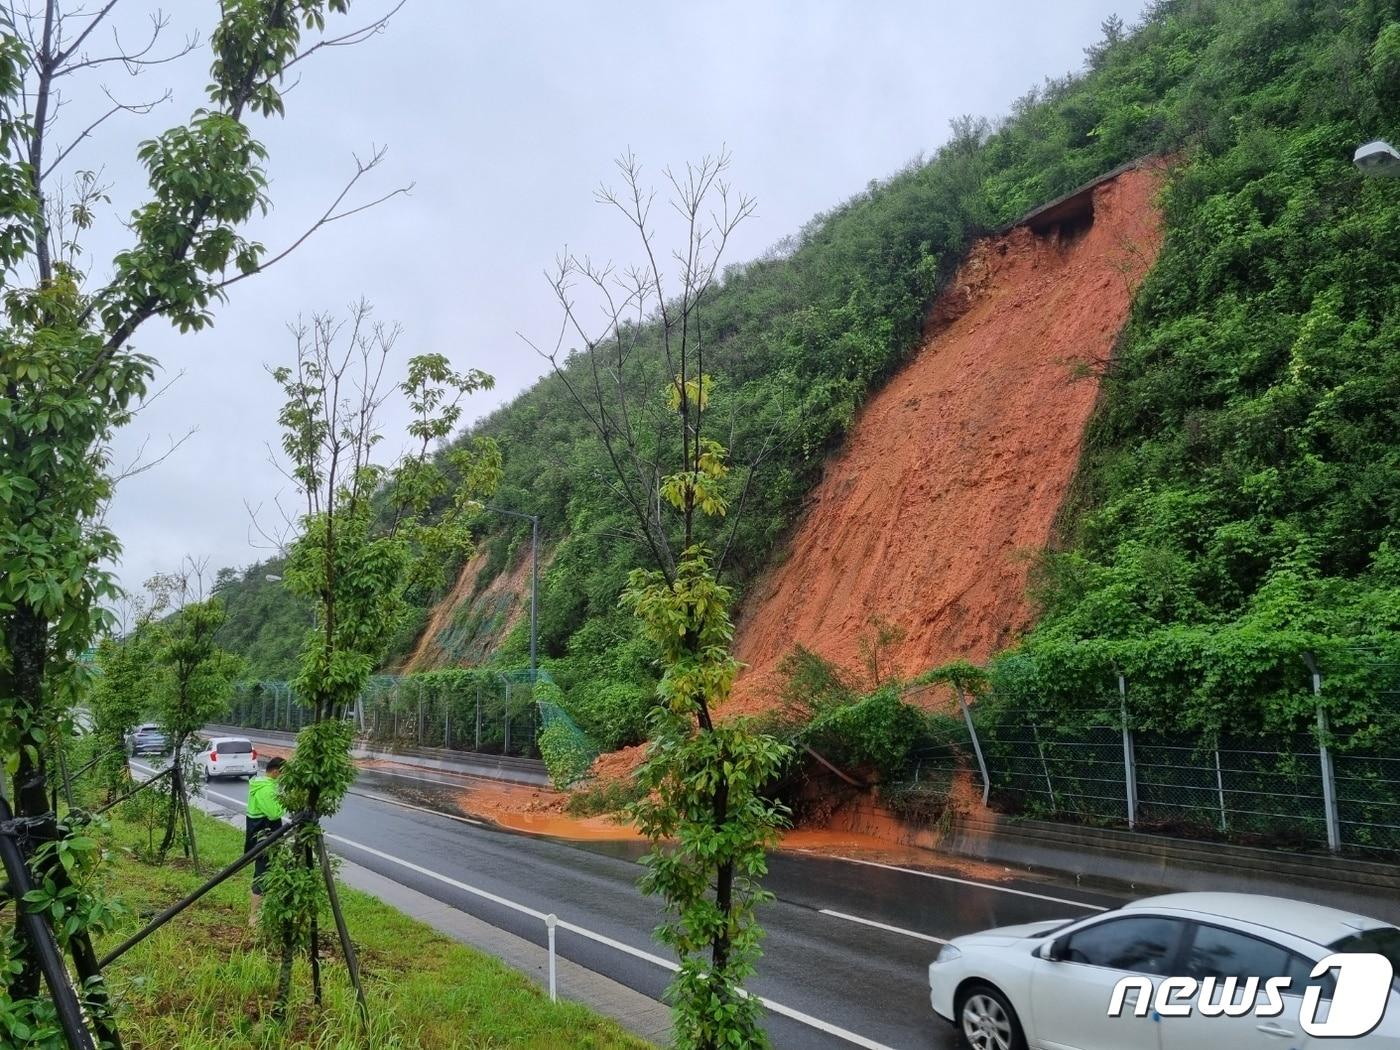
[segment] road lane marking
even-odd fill
[[[440,775],[459,779],[486,782],[497,784],[508,784],[538,790],[544,788],[548,785],[522,781],[508,780],[483,774],[464,773],[442,770],[436,770]],[[395,771],[372,766],[362,768],[361,772],[366,772],[419,781],[445,787],[461,787],[468,786],[461,783]]]
[[[325,837],[380,858],[455,888],[543,921],[546,915],[538,910],[465,883],[396,856],[326,831]],[[894,1050],[885,1045],[762,996],[751,996],[771,1011],[868,1050]],[[558,927],[605,946],[673,972],[679,969],[676,963],[563,919],[557,921]],[[741,989],[739,993],[748,998],[753,994]]]
[[[323,829],[325,838],[362,851],[462,891],[490,901],[543,922],[546,914],[528,906],[460,881],[407,860]],[[891,1047],[762,996],[754,996],[766,1009],[867,1050],[895,1050]],[[615,950],[673,972],[679,969],[676,963],[573,923],[562,919],[557,922],[558,927]],[[209,791],[206,793],[245,808],[247,803],[218,792]],[[740,994],[747,998],[753,994],[741,989]]]
[[[1112,909],[1108,907],[1038,893],[981,881],[972,880],[872,861],[842,856],[832,856],[832,858],[850,863],[868,866],[956,884],[980,888],[1052,902],[1103,913]],[[796,851],[815,856],[831,856],[804,849]]]
[[[491,826],[487,822],[473,818],[444,812],[390,798],[386,796],[358,791],[351,789],[347,793],[359,797],[416,811],[431,815],[445,818],[475,826],[485,828]]]
[[[950,943],[945,939],[872,920],[829,909],[818,909],[818,913],[894,933],[942,945]]]

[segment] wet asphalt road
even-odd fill
[[[766,886],[778,898],[760,911],[767,935],[757,974],[749,983],[750,990],[806,1017],[800,1020],[769,1008],[766,1021],[775,1047],[949,1050],[958,1045],[951,1028],[930,1011],[925,969],[944,939],[995,926],[1089,914],[1089,906],[1114,906],[1117,899],[1077,889],[1023,882],[982,883],[935,869],[919,872],[802,853],[784,852],[772,856]],[[639,846],[626,843],[572,843],[506,831],[395,803],[456,813],[461,781],[447,774],[397,775],[364,770],[340,813],[327,824],[329,845],[344,857],[540,945],[546,937],[539,919],[471,892],[458,883],[558,917],[595,934],[595,939],[560,928],[557,943],[559,954],[658,999],[671,975],[651,958],[668,955],[650,936],[660,917],[658,905],[637,891]],[[207,785],[208,799],[239,812],[247,784],[236,780]]]

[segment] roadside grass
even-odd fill
[[[285,1048],[405,1050],[412,1048],[642,1050],[650,1045],[577,1004],[554,1003],[529,979],[492,958],[449,939],[366,894],[340,886],[347,923],[358,949],[371,1022],[369,1041],[362,1034],[354,998],[329,915],[320,923],[324,1005],[312,1002],[309,962],[303,957],[296,963],[293,998],[283,1022],[272,1016],[277,956],[257,944],[247,926],[251,874],[244,872],[227,881],[107,969],[127,1046],[152,1050],[281,1050]],[[156,913],[199,886],[205,877],[242,854],[242,832],[199,812],[193,814],[204,876],[196,874],[182,857],[158,868],[139,858],[147,833],[140,824],[116,818],[100,833],[111,853],[110,889],[130,911],[123,925],[104,937],[98,952],[109,950]]]

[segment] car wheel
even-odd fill
[[[990,985],[980,984],[969,988],[962,994],[958,1011],[958,1023],[965,1045],[975,1050],[1026,1050],[1027,1043],[1015,1011],[1002,993]]]

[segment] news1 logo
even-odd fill
[[[1384,956],[1371,953],[1345,953],[1328,955],[1314,966],[1303,992],[1299,1021],[1306,1034],[1320,1038],[1356,1038],[1370,1033],[1382,1020],[1395,976],[1391,962]],[[1151,1010],[1162,1018],[1188,1017],[1195,1013],[1205,1017],[1278,1017],[1285,1011],[1284,993],[1290,993],[1290,977],[1204,978],[1177,976],[1164,978],[1155,986],[1148,976],[1128,976],[1116,982],[1107,1012],[1110,1017],[1122,1017],[1131,991],[1137,994],[1131,1008],[1134,1016],[1146,1017]],[[1324,989],[1323,978],[1335,972],[1329,1007],[1324,1020],[1317,1020]]]

